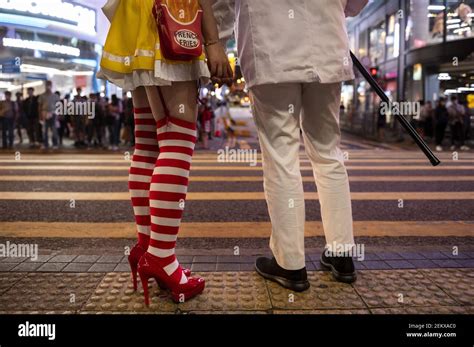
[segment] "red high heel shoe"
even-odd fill
[[[189,277],[187,283],[181,284],[167,274],[154,258],[153,256],[146,252],[140,259],[138,265],[138,269],[144,292],[145,305],[149,306],[148,279],[154,277],[162,289],[162,285],[170,290],[172,299],[177,303],[186,301],[199,294],[204,290],[205,284],[204,279],[196,277]]]
[[[138,263],[141,257],[146,253],[146,249],[141,246],[140,244],[136,244],[131,250],[128,259],[130,266],[132,275],[133,285],[134,291],[137,291],[137,269]],[[188,277],[192,276],[191,275],[191,270],[189,269],[183,269],[184,274]],[[158,281],[157,279],[158,284],[161,288],[166,289],[164,285],[163,288]]]

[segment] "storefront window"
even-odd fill
[[[413,66],[411,66],[406,69],[405,77],[406,75],[405,83],[406,83],[404,100],[408,101],[418,101],[424,99],[423,94],[423,85],[422,72],[422,68],[420,64],[416,64]]]
[[[369,35],[370,46],[369,51],[370,58],[374,65],[376,65],[384,61],[385,46],[386,34],[385,26],[385,22],[381,22],[377,27],[371,28]]]
[[[387,34],[386,41],[387,59],[395,58],[399,56],[400,32],[400,25],[398,20],[396,14],[394,14],[389,17],[388,22]]]
[[[361,57],[367,56],[368,52],[368,41],[367,36],[368,38],[367,31],[364,31],[359,34],[359,41],[358,56]]]
[[[474,30],[472,22],[474,14],[473,11],[474,4],[474,0],[447,0],[447,21],[446,25],[447,33],[447,40],[456,40],[465,38],[470,37],[474,35]]]
[[[408,0],[408,16],[406,26],[406,34],[405,39],[409,48],[418,48],[433,44],[440,43],[443,41],[444,27],[444,13],[445,9],[444,4],[444,0]]]

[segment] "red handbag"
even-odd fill
[[[203,11],[199,8],[195,13],[194,18],[189,22],[184,23],[173,17],[167,5],[160,0],[156,0],[153,9],[153,14],[157,24],[160,42],[160,49],[164,58],[170,60],[189,61],[201,56],[203,51],[202,36],[202,31],[201,27]]]

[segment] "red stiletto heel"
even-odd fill
[[[132,278],[134,291],[137,291],[137,266],[131,263],[130,263]]]
[[[180,303],[190,299],[195,296],[201,294],[205,287],[205,283],[204,279],[196,277],[188,277],[188,283],[180,284],[178,278],[171,276],[169,276],[155,258],[150,253],[145,253],[141,258],[138,264],[138,272],[140,276],[144,290],[145,303],[148,307],[149,304],[148,289],[148,278],[155,278],[162,289],[164,287],[169,289],[173,300],[178,303]]]
[[[149,296],[148,285],[148,281],[149,277],[147,277],[147,275],[143,273],[143,274],[139,271],[140,278],[142,285],[144,293],[144,301],[146,306],[149,306]]]
[[[140,259],[146,251],[147,250],[140,245],[141,244],[136,244],[131,250],[128,259],[131,270],[133,285],[134,291],[137,291],[137,269],[138,263]],[[192,276],[191,275],[191,270],[189,269],[183,269],[184,274],[188,277]],[[157,279],[157,281],[158,285],[163,289],[167,289],[166,285],[162,283],[160,284]]]
[[[140,244],[136,244],[131,250],[128,259],[130,265],[132,276],[134,292],[135,291],[137,290],[137,267],[139,260],[141,257],[146,251]]]

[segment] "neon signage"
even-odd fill
[[[91,34],[96,34],[96,10],[67,1],[61,0],[0,0],[0,11],[5,14],[18,15],[43,19],[65,25],[75,30],[82,31]]]

